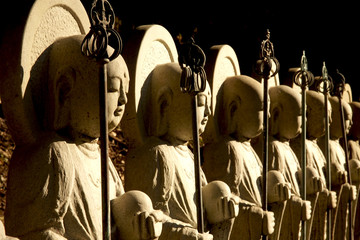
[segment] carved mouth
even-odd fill
[[[114,115],[117,116],[121,116],[122,112],[123,112],[123,108],[122,107],[118,107],[114,112]]]
[[[208,119],[206,116],[201,122],[202,125],[205,125],[207,123]]]

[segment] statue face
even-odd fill
[[[334,139],[338,139],[342,137],[343,136],[341,124],[341,119],[340,106],[337,97],[332,97],[332,101],[331,102],[333,111],[332,112],[332,118],[333,120],[330,126],[330,130],[331,138]],[[348,134],[352,125],[352,112],[351,108],[347,102],[342,101],[343,105],[345,122],[345,128],[346,134]]]
[[[71,99],[71,114],[70,125],[74,131],[87,136],[95,138],[100,136],[99,100],[99,80],[98,78],[99,74],[92,71],[87,71],[89,67],[85,66],[80,72],[79,77],[75,80],[74,93]],[[124,61],[120,55],[119,57],[111,62],[107,66],[107,78],[108,84],[107,103],[108,123],[109,131],[113,130],[119,123],[122,117],[127,100],[126,95],[129,81],[127,69]]]
[[[297,104],[292,104],[288,103],[283,105],[283,109],[279,111],[278,135],[281,139],[282,138],[289,140],[294,138],[300,134],[301,132],[301,107]]]
[[[325,125],[324,110],[324,106],[311,106],[307,105],[307,137],[314,138],[318,138],[324,135],[325,133]],[[330,125],[332,121],[331,112],[332,112],[331,107],[331,105],[328,101],[328,109],[329,123]]]
[[[261,134],[263,127],[263,103],[259,97],[254,98],[248,99],[250,98],[243,99],[240,104],[239,108],[236,112],[235,121],[237,121],[237,125],[236,134],[239,137],[244,137],[248,139],[254,138]]]
[[[168,117],[168,127],[166,137],[168,139],[175,139],[181,142],[186,142],[192,139],[193,132],[192,131],[192,106],[190,94],[182,93],[180,95],[176,94],[176,97],[173,98],[171,106],[169,106]],[[210,88],[207,82],[207,85],[205,91],[197,95],[197,109],[198,117],[197,121],[199,129],[198,128],[199,134],[204,132],[208,119],[208,117],[211,113],[210,107],[211,97]]]
[[[108,72],[108,92],[107,96],[108,112],[108,123],[109,131],[112,131],[120,122],[124,113],[125,107],[126,102],[127,104],[127,99],[126,94],[128,93],[129,85],[129,76],[127,66],[122,58],[117,58],[117,59],[109,63],[107,68]]]

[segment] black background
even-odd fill
[[[274,44],[275,54],[280,63],[280,82],[286,77],[288,69],[292,67],[299,67],[303,49],[305,50],[309,65],[309,70],[313,72],[316,77],[320,75],[324,60],[332,76],[337,68],[344,74],[353,91],[353,99],[358,101],[360,94],[358,79],[360,60],[360,49],[359,42],[360,36],[359,21],[360,9],[356,1],[299,1],[292,2],[288,1],[214,1],[169,1],[165,2],[126,0],[128,1],[109,0],[114,9],[116,16],[120,19],[118,28],[126,47],[126,41],[137,26],[147,24],[161,24],[175,37],[180,33],[186,36],[195,33],[195,41],[206,52],[211,46],[219,44],[228,44],[234,48],[238,57],[242,74],[251,75],[253,65],[259,57],[260,42],[265,39],[267,28],[271,33],[271,40]],[[30,8],[34,0],[21,0],[17,1],[3,1],[1,18],[4,28],[0,35],[6,34],[6,29],[14,27],[19,19],[26,17],[26,11],[21,11]],[[89,11],[93,0],[82,0],[83,5]]]
[[[255,62],[259,57],[260,42],[265,39],[267,28],[271,33],[271,40],[274,45],[276,58],[280,61],[280,80],[286,77],[288,69],[292,67],[299,67],[303,50],[305,50],[309,65],[309,70],[313,72],[315,76],[321,75],[322,64],[325,60],[330,75],[334,75],[336,68],[345,75],[347,82],[351,85],[353,93],[353,99],[358,101],[360,94],[358,80],[358,74],[360,61],[359,41],[360,35],[358,24],[359,8],[355,1],[351,4],[339,1],[331,1],[334,3],[312,2],[287,2],[277,3],[272,1],[264,2],[255,1],[251,2],[241,2],[213,1],[209,2],[183,1],[173,1],[164,3],[150,2],[143,3],[131,0],[125,3],[123,1],[109,0],[113,7],[116,15],[120,20],[119,31],[126,45],[126,40],[137,26],[145,24],[161,24],[175,37],[180,33],[186,36],[194,34],[196,43],[206,52],[212,45],[221,44],[228,44],[233,47],[237,54],[242,74],[251,75],[252,69]],[[82,0],[85,7],[89,9],[92,1]]]

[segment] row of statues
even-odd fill
[[[345,111],[346,127],[349,138],[351,185],[347,180],[345,153],[339,142],[342,137],[338,97],[330,97],[328,104],[320,92],[306,90],[307,166],[300,165],[301,104],[301,94],[295,89],[281,84],[269,88],[269,172],[263,172],[262,145],[259,137],[263,131],[264,98],[262,84],[254,78],[240,74],[236,55],[229,46],[217,46],[212,57],[217,60],[207,68],[209,79],[204,92],[197,94],[197,132],[204,135],[203,164],[200,172],[204,211],[205,232],[198,231],[194,161],[194,156],[189,146],[192,136],[191,96],[181,92],[180,83],[183,71],[178,62],[175,45],[166,29],[156,25],[140,26],[131,40],[132,44],[118,57],[107,64],[107,99],[108,127],[110,132],[122,121],[123,130],[129,139],[129,152],[126,159],[125,182],[122,182],[114,166],[110,162],[109,173],[112,225],[111,234],[114,239],[169,239],[173,240],[220,239],[260,239],[263,235],[273,239],[300,239],[303,225],[307,228],[305,239],[345,239],[350,229],[354,229],[353,237],[360,238],[358,210],[360,175],[360,130],[359,126],[360,102],[342,102]],[[16,86],[14,92],[24,88],[21,106],[29,111],[29,125],[33,131],[32,138],[26,138],[29,127],[14,119],[19,114],[18,103],[12,104],[13,96],[3,93],[7,80],[1,79],[2,97],[5,114],[17,144],[9,167],[5,224],[6,234],[21,239],[102,239],[102,207],[99,136],[99,67],[97,62],[81,54],[81,46],[85,32],[76,30],[69,37],[60,34],[39,52],[28,68],[29,78],[26,87]],[[331,186],[327,186],[326,160],[323,152],[325,128],[324,111],[326,104],[329,108],[330,134]],[[49,6],[48,10],[58,12],[58,8],[71,9],[73,0]],[[268,211],[263,208],[263,179],[267,178],[268,196]],[[306,185],[307,194],[306,201],[301,194],[303,170],[307,173]],[[78,25],[83,10],[72,10]],[[327,219],[331,219],[332,236],[327,236]],[[349,227],[349,215],[354,226]],[[110,46],[106,51],[113,52]]]

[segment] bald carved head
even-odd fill
[[[307,122],[306,120],[307,126],[307,138],[313,139],[317,139],[325,134],[325,104],[324,95],[316,91],[310,90],[306,92],[306,101],[307,107],[306,112]],[[329,122],[330,124],[332,120],[331,115],[331,105],[329,101],[328,103],[328,112]]]
[[[238,76],[230,77],[226,79],[222,87],[223,94],[220,103],[222,107],[219,116],[217,116],[220,127],[221,134],[228,135],[232,135],[236,140],[254,138],[261,134],[263,125],[263,97],[262,86],[259,82],[252,78],[244,75],[240,75]]]
[[[360,139],[360,102],[353,102],[349,103],[351,107],[353,114],[353,123],[350,129],[350,131],[349,133],[351,137],[352,138],[358,140],[356,139]]]
[[[332,108],[332,122],[330,125],[330,138],[335,140],[340,138],[343,136],[341,124],[341,120],[340,103],[338,97],[333,96],[329,98]],[[343,109],[344,109],[345,126],[346,134],[347,132],[348,134],[352,124],[352,110],[350,106],[347,102],[343,101],[341,101]]]
[[[32,85],[34,99],[38,117],[40,121],[43,121],[42,126],[45,131],[51,130],[62,131],[67,128],[71,132],[94,138],[100,137],[99,100],[99,66],[94,59],[91,59],[81,54],[80,48],[84,36],[79,35],[60,39],[54,42],[48,49],[48,57],[46,62],[42,64],[43,69],[42,74],[39,78],[40,80]],[[129,76],[127,67],[123,58],[120,56],[107,64],[108,94],[107,93],[108,106],[108,120],[109,132],[119,124],[123,114],[126,101],[127,103],[126,95],[128,88]],[[108,51],[112,51],[109,46]]]
[[[149,95],[147,96],[148,102],[147,107],[149,115],[145,117],[145,125],[148,130],[148,135],[160,137],[169,140],[175,140],[181,142],[192,140],[192,100],[190,95],[186,93],[182,93],[180,89],[181,69],[178,63],[169,63],[156,66],[150,76],[149,83]],[[200,135],[204,130],[210,113],[211,96],[210,89],[208,82],[205,91],[197,95],[198,104],[197,105],[199,133]]]
[[[277,139],[287,141],[294,138],[301,133],[301,95],[294,89],[284,85],[279,85],[281,86],[276,86],[269,89],[270,103],[270,114],[269,125],[270,129],[269,134],[273,136]]]

